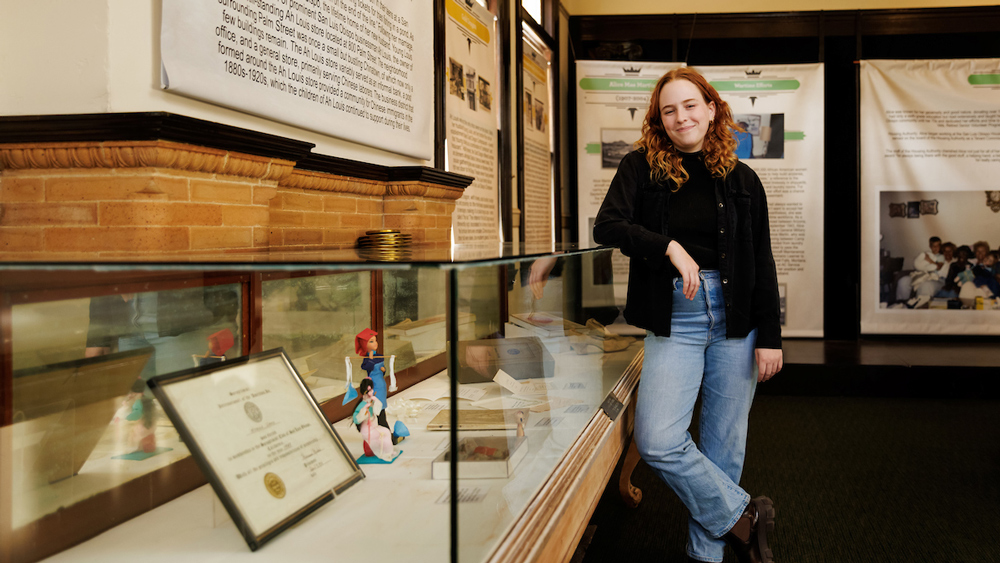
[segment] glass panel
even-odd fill
[[[461,337],[458,347],[459,429],[456,435],[459,487],[459,561],[482,561],[496,547],[495,542],[516,519],[590,420],[642,347],[641,335],[617,334],[630,328],[613,323],[618,316],[609,261],[594,261],[592,256],[573,255],[515,262],[506,266],[508,317],[503,326],[503,337],[477,334],[476,340]],[[468,294],[468,281],[484,274],[462,271],[459,294]],[[475,294],[470,301],[470,308],[495,306],[492,301],[484,305]]]
[[[345,273],[271,280],[263,282],[263,350],[283,347],[318,402],[324,402],[344,393],[345,371],[344,357],[356,358],[354,369],[360,369],[360,360],[354,349],[354,338],[358,332],[371,325],[371,272],[352,272]]]
[[[446,352],[446,271],[425,268],[402,271],[386,271],[383,275],[385,337],[386,355],[396,355],[396,371],[400,370]],[[462,279],[459,301],[459,332],[462,338],[475,339],[497,334],[500,329],[498,301],[500,296],[500,268],[496,266],[485,266],[459,272]]]
[[[385,333],[380,341],[384,343],[384,350],[387,355],[396,355],[396,371],[401,370],[445,352],[445,320],[446,296],[443,290],[446,273],[437,269],[414,269],[403,271],[387,271],[383,273],[383,297]]]
[[[488,253],[463,255],[474,262],[455,264],[459,251],[443,264],[366,264],[380,273],[348,271],[337,264],[237,264],[234,270],[262,271],[262,347],[284,347],[317,396],[342,410],[334,426],[355,459],[367,458],[365,444],[376,438],[399,459],[362,461],[368,479],[346,493],[353,510],[325,509],[309,517],[322,520],[286,532],[302,536],[293,545],[320,545],[331,540],[344,548],[347,560],[370,556],[368,543],[341,541],[353,523],[394,515],[396,548],[437,560],[448,561],[451,473],[442,456],[453,449],[462,461],[456,481],[460,561],[484,561],[579,436],[641,346],[641,334],[632,336],[618,319],[608,250],[581,252],[575,249],[555,257],[525,256],[503,260],[511,248],[493,249]],[[146,375],[192,366],[227,344],[218,333],[230,330],[234,343],[224,354],[239,354],[241,292],[238,284],[87,298],[15,306],[11,312],[15,421],[0,431],[0,469],[15,468],[0,476],[0,511],[11,497],[16,510],[0,513],[17,528],[49,512],[42,524],[66,517],[57,508],[90,509],[79,501],[109,488],[113,515],[138,498],[127,487],[116,487],[143,471],[169,464],[188,453],[155,404],[146,411],[143,393],[130,391]],[[367,428],[357,398],[341,406],[346,356],[351,359],[355,391],[365,375],[353,343],[362,329],[384,323],[380,350],[397,356],[396,372],[447,351],[448,280],[453,278],[460,342],[454,347],[460,358],[456,371],[436,373],[386,399]],[[189,495],[170,504],[178,510],[159,510],[150,515],[166,530],[188,525],[217,548],[233,537],[222,508],[190,503]],[[133,559],[149,548],[138,528],[147,518],[133,520],[64,554],[68,560],[90,553]],[[140,494],[151,498],[189,482],[177,475],[186,463],[154,475],[158,483]],[[141,449],[149,413],[153,419],[155,455],[144,459],[111,459]],[[120,264],[108,270],[104,288],[120,282],[140,267]],[[381,278],[383,323],[371,318],[373,282]],[[192,555],[190,540],[161,545],[174,559]],[[425,323],[430,337],[418,343],[417,332],[389,334],[407,324]],[[461,412],[462,430],[449,433],[451,404]],[[73,278],[73,266],[36,275]],[[169,275],[199,265],[158,265]],[[450,375],[457,381],[457,398],[451,398]],[[72,380],[75,387],[61,388],[51,382]],[[35,272],[17,273],[30,281]]]
[[[15,305],[11,313],[13,359],[11,454],[12,526],[17,528],[190,455],[145,383],[151,377],[241,354],[241,286],[236,284],[136,293],[130,293]]]

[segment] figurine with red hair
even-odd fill
[[[385,409],[387,402],[387,393],[397,391],[394,369],[395,356],[390,356],[388,372],[385,365],[385,356],[377,355],[379,345],[376,332],[367,327],[355,336],[355,351],[363,358],[361,366],[368,374],[362,381],[359,390],[363,390],[361,399],[353,417],[353,421],[361,432],[365,443],[365,457],[376,457],[390,463],[397,453],[387,458],[384,445],[384,438],[391,438],[391,445],[395,445],[404,437],[409,435],[409,430],[402,421],[396,421],[390,435]],[[348,356],[345,360],[347,371],[347,392],[344,399],[344,405],[357,395],[352,386],[352,362]],[[378,426],[384,427],[385,432],[373,432],[374,419]],[[389,377],[389,384],[387,387],[385,377],[387,373]],[[369,444],[369,437],[374,441]],[[363,425],[368,431],[362,430]]]

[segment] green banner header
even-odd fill
[[[580,87],[585,90],[612,91],[625,91],[650,92],[657,82],[658,78],[651,79],[629,78],[584,78],[580,80]]]
[[[601,154],[601,143],[587,143],[585,146],[585,152],[588,154]]]
[[[994,74],[974,74],[969,76],[968,79],[969,84],[974,86],[983,85],[1000,85],[1000,74]]]
[[[766,91],[795,90],[800,87],[800,82],[796,80],[733,80],[731,81],[714,81],[710,84],[719,91]]]
[[[801,131],[786,131],[784,135],[784,140],[788,141],[799,140],[805,140],[805,132]]]

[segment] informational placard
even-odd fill
[[[524,207],[522,211],[524,219],[525,244],[530,248],[541,250],[546,249],[550,250],[554,241],[552,168],[550,119],[551,101],[547,58],[528,41],[523,41],[523,114],[522,119],[524,135],[523,153],[524,163]]]
[[[498,85],[496,67],[497,50],[495,17],[478,3],[461,0],[445,0],[447,17],[445,33],[446,39],[448,82],[446,104],[447,170],[475,178],[458,201],[452,217],[454,240],[462,244],[496,242],[500,240],[498,201],[499,197],[497,105],[495,99]]]
[[[988,335],[1000,335],[1000,282],[992,253],[1000,243],[1000,59],[966,59],[962,60],[874,60],[861,62],[861,325],[862,333]]]
[[[149,385],[211,483],[250,547],[254,550],[361,478],[363,474],[315,402],[284,352],[280,349],[226,362],[153,378]]]
[[[735,122],[746,132],[737,132],[737,156],[757,173],[764,187],[767,198],[772,249],[778,276],[782,335],[788,337],[823,337],[824,307],[824,68],[822,63],[816,64],[697,67],[730,106]]]
[[[592,247],[596,245],[593,236],[594,221],[622,158],[631,151],[635,142],[639,140],[652,89],[663,74],[672,69],[680,67],[682,63],[663,63],[616,61],[576,61],[577,92],[577,136],[579,241]],[[624,307],[628,278],[628,258],[615,249],[611,258],[612,262],[615,300],[620,307]],[[583,291],[584,306],[606,306],[606,292]],[[597,276],[585,275],[597,285],[610,280],[610,276]]]
[[[433,11],[429,2],[403,0],[163,0],[162,5],[161,48],[161,85],[168,91],[385,150],[427,160],[433,157],[432,112],[425,109],[433,106]]]

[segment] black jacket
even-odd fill
[[[623,158],[595,221],[594,236],[596,242],[619,247],[630,260],[629,277],[625,317],[631,324],[651,331],[658,336],[670,336],[672,305],[672,278],[678,274],[666,254],[667,245],[673,240],[669,235],[669,200],[674,183],[661,184],[652,181],[644,152],[632,151]],[[757,327],[756,348],[781,349],[781,337],[776,270],[771,249],[766,199],[762,185],[755,172],[741,161],[725,179],[715,179],[716,200],[718,204],[719,264],[726,306],[727,338],[744,338]]]

